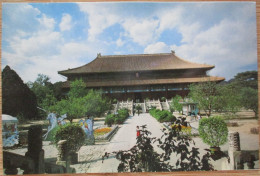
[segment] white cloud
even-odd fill
[[[139,20],[135,19],[126,19],[122,25],[123,25],[125,32],[126,30],[126,35],[130,38],[135,42],[143,46],[144,46],[156,40],[159,36],[157,32],[158,24],[159,26],[159,22],[158,20],[144,19]]]
[[[170,51],[170,47],[163,42],[157,42],[157,43],[149,45],[144,49],[144,53],[150,54],[155,53],[169,53]]]
[[[120,38],[116,41],[116,45],[119,47],[123,46],[125,42]]]
[[[95,56],[97,52],[102,51],[99,47],[103,48],[102,44],[80,41],[82,42],[70,42],[64,39],[59,31],[55,31],[55,27],[56,21],[52,18],[46,16],[46,14],[40,13],[38,9],[33,8],[29,5],[21,6],[19,17],[22,19],[27,18],[33,21],[34,30],[30,31],[24,29],[22,25],[15,30],[11,38],[11,36],[5,38],[8,43],[8,50],[3,50],[2,54],[3,66],[8,65],[18,73],[25,82],[34,81],[39,73],[45,74],[50,76],[52,82],[64,80],[57,72],[57,71],[80,66],[92,60]],[[7,19],[13,19],[13,20],[5,21],[4,25],[8,27],[13,26],[13,23],[17,23],[17,20],[12,18],[13,13],[6,13],[4,17]],[[28,16],[28,12],[33,12],[37,12],[33,18]],[[67,18],[65,14],[63,17]]]
[[[107,3],[78,3],[80,10],[85,13],[88,17],[90,27],[88,30],[88,40],[91,41],[97,40],[98,35],[102,33],[106,29],[116,24],[120,25],[124,28],[125,36],[130,38],[134,42],[139,44],[143,46],[150,43],[155,41],[159,36],[158,29],[159,25],[159,21],[155,19],[147,18],[136,17],[130,14],[126,15],[121,15],[122,9],[118,8],[118,6],[112,6]]]
[[[246,18],[240,17],[236,17],[239,19],[224,19],[207,30],[197,30],[194,34],[188,33],[185,44],[178,46],[174,45],[170,47],[177,49],[176,50],[176,54],[195,62],[202,63],[206,63],[211,64],[216,66],[210,73],[213,75],[224,76],[228,80],[233,77],[237,73],[243,71],[241,68],[246,65],[251,65],[257,62],[256,47],[256,28],[255,23],[251,22]],[[185,29],[182,34],[185,36],[187,31]]]
[[[68,14],[63,14],[61,21],[61,23],[59,25],[61,31],[63,31],[70,30],[72,27],[71,20],[72,22],[72,17]]]
[[[228,80],[238,72],[245,71],[240,68],[245,65],[256,64],[257,59],[256,52],[256,29],[254,12],[255,8],[254,4],[246,3],[228,3],[224,4],[220,3],[192,3],[178,4],[170,3],[162,9],[159,5],[147,14],[144,10],[141,15],[132,9],[123,7],[122,3],[78,3],[80,11],[86,14],[87,31],[88,35],[86,40],[82,39],[80,42],[69,38],[64,38],[61,32],[70,30],[72,26],[72,16],[64,13],[61,22],[57,24],[55,18],[43,13],[29,4],[3,4],[3,41],[7,44],[2,52],[3,66],[7,64],[16,70],[25,81],[34,80],[38,73],[48,74],[54,82],[60,80],[61,76],[56,71],[83,65],[95,58],[96,53],[124,54],[144,51],[144,53],[157,53],[168,52],[172,49],[176,50],[176,55],[180,56],[185,59],[195,62],[212,64],[216,66],[211,72],[212,75],[225,76]],[[111,40],[107,40],[102,35],[105,30],[116,25],[114,33],[118,31],[119,35],[109,36]],[[181,40],[176,42],[171,34],[177,31],[180,36]],[[167,38],[161,38],[165,32],[168,32]]]
[[[85,13],[89,16],[88,20],[90,27],[88,30],[88,39],[91,41],[95,41],[97,36],[103,32],[103,30],[121,21],[120,15],[116,14],[115,12],[116,9],[110,6],[108,7],[106,3],[78,3],[80,10]]]

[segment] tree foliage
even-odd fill
[[[108,100],[104,97],[102,97],[102,93],[100,91],[90,90],[87,92],[85,88],[85,83],[81,80],[77,80],[71,83],[71,87],[67,97],[66,98],[59,101],[53,106],[50,109],[60,115],[65,114],[67,114],[67,119],[72,123],[73,119],[80,118],[84,116],[99,116],[103,113],[111,108],[111,105]]]
[[[253,89],[258,89],[258,85],[257,80],[258,80],[257,71],[245,71],[247,72],[242,72],[237,74],[232,81],[232,84],[234,84],[238,87],[242,88],[249,87]]]
[[[231,85],[233,85],[236,89],[238,93],[237,95],[241,98],[240,99],[239,101],[241,106],[247,109],[253,110],[255,113],[256,118],[258,114],[258,96],[257,91],[258,93],[257,71],[245,71],[247,72],[242,72],[237,74],[233,80],[231,81]]]
[[[217,102],[217,98],[216,83],[214,82],[202,82],[204,83],[192,84],[189,87],[190,91],[189,95],[192,100],[197,103],[198,103],[198,108],[203,110],[206,112],[207,116],[210,116],[213,109],[214,109]]]
[[[70,84],[70,90],[68,94],[68,97],[71,98],[78,98],[86,96],[87,93],[86,86],[82,79],[77,80],[73,81]]]
[[[180,95],[176,95],[174,98],[173,97],[170,105],[170,109],[173,111],[178,111],[180,113],[182,111],[183,105],[179,102],[183,99],[182,98]]]
[[[219,146],[224,144],[227,142],[228,130],[227,126],[223,119],[222,118],[218,116],[213,116],[215,117],[203,118],[199,121],[199,129],[198,129],[200,137],[202,138],[203,142],[204,142],[212,147],[219,147]]]
[[[253,110],[255,114],[255,117],[257,117],[258,113],[258,90],[248,87],[246,87],[241,90],[241,104],[242,104],[244,108]]]
[[[4,114],[8,114],[14,116],[18,116],[18,118],[33,119],[37,119],[38,117],[37,102],[35,94],[30,90],[26,84],[24,84],[22,80],[17,73],[8,66],[7,66],[3,69],[2,74],[2,94],[3,92],[2,99],[2,113]]]
[[[225,85],[217,85],[216,90],[217,88],[216,102],[214,107],[214,111],[215,110],[219,112],[225,111],[226,112],[236,113],[241,107],[241,103],[240,99],[241,99],[239,90],[232,84],[229,84]]]
[[[37,98],[37,102],[39,107],[49,112],[51,111],[50,107],[52,107],[57,101],[61,99],[62,95],[61,84],[63,83],[59,82],[53,84],[50,82],[50,78],[46,75],[42,74],[38,74],[38,76],[34,82],[28,82],[27,84],[30,88],[35,94]],[[46,112],[42,111],[40,111],[40,115],[43,117],[45,117],[46,116]]]
[[[59,127],[56,132],[54,136],[54,143],[57,145],[60,140],[67,140],[67,144],[66,146],[68,151],[76,152],[84,145],[85,141],[86,138],[85,133],[81,127],[80,128],[79,124],[72,124],[68,123],[68,124],[60,126]]]
[[[136,145],[129,150],[113,152],[120,163],[118,167],[118,172],[156,172],[179,171],[184,171],[207,170],[212,170],[213,168],[209,162],[210,154],[208,151],[200,158],[200,154],[199,149],[195,147],[195,143],[192,139],[187,136],[180,135],[181,125],[184,125],[185,119],[177,120],[176,119],[175,124],[171,130],[167,131],[163,128],[163,136],[160,138],[150,137],[151,133],[146,127],[146,125],[141,126],[141,135],[137,137]],[[154,148],[154,144],[164,152],[158,154]],[[174,158],[171,157],[176,157],[177,162],[173,164],[169,162]],[[111,154],[106,152],[103,158],[107,157]]]
[[[218,84],[214,82],[204,82],[202,83],[194,84],[190,85],[190,91],[189,96],[194,102],[198,103],[198,108],[203,110],[206,112],[207,116],[210,116],[213,110],[220,112],[230,112],[234,113],[238,111],[241,107],[241,101],[240,90],[233,84],[228,84],[224,85]]]
[[[85,105],[86,111],[86,115],[91,116],[100,116],[106,111],[111,109],[112,108],[112,104],[110,102],[107,98],[102,96],[102,92],[97,90],[91,90],[93,89],[89,90],[87,94],[84,98]]]

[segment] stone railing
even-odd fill
[[[145,101],[146,109],[147,109],[153,106],[157,108],[158,109],[162,110],[162,109],[159,99],[157,100],[153,100],[155,99],[151,100]]]
[[[125,101],[118,102],[118,104],[117,108],[115,112],[116,112],[120,109],[125,108],[129,110],[129,114],[132,115],[133,115],[133,101],[127,101],[129,100]]]

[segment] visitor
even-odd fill
[[[141,136],[140,135],[141,129],[140,131],[139,126],[136,127],[137,137]]]
[[[200,113],[198,113],[197,116],[197,117],[198,122],[201,118]]]

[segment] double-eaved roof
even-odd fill
[[[83,66],[71,69],[60,71],[58,73],[65,76],[73,74],[101,73],[112,72],[128,72],[145,71],[168,70],[192,69],[204,69],[209,70],[215,67],[212,65],[193,63],[182,59],[178,57],[173,53],[162,53],[160,54],[147,54],[125,55],[121,55],[101,56],[101,54],[98,54],[97,58],[91,62]]]

